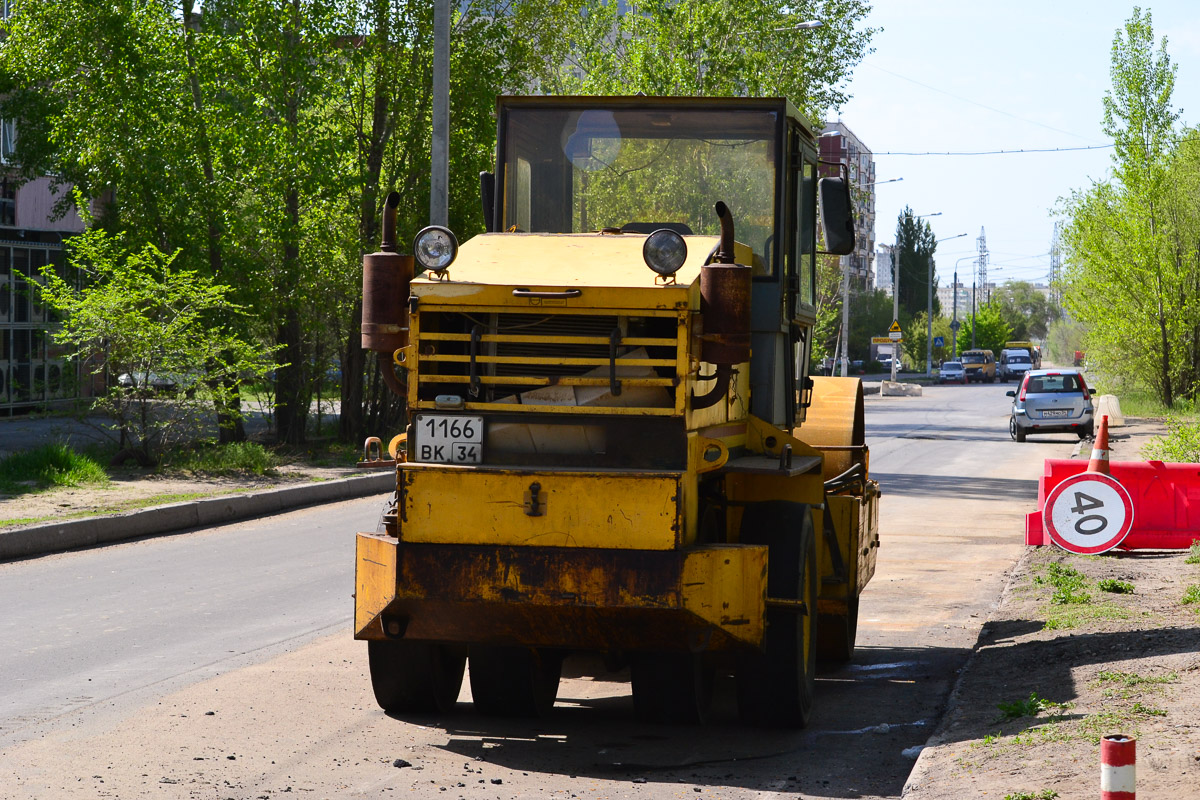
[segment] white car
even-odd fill
[[[938,379],[939,383],[951,383],[951,382],[967,384],[967,376],[962,363],[957,361],[945,361],[941,366],[939,370]]]

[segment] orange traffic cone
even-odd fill
[[[1111,475],[1109,464],[1108,421],[1108,416],[1104,414],[1101,418],[1088,466],[1087,471]]]

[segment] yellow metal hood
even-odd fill
[[[561,305],[586,307],[679,309],[697,304],[700,268],[718,242],[717,236],[685,236],[689,254],[682,268],[675,274],[675,284],[656,283],[657,275],[647,267],[641,253],[646,234],[602,234],[492,233],[479,235],[462,244],[458,256],[442,281],[425,274],[412,281],[411,290],[424,303],[456,305],[528,305],[530,300],[513,297],[512,289],[546,292],[581,291],[577,297],[542,299],[536,305]]]

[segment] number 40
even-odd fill
[[[1092,535],[1100,533],[1108,526],[1108,519],[1100,514],[1087,514],[1086,512],[1104,508],[1104,502],[1081,492],[1074,492],[1075,505],[1070,510],[1073,514],[1081,515],[1074,525],[1075,531],[1082,535]]]

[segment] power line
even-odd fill
[[[1056,152],[1064,152],[1107,149],[1114,148],[1113,144],[1102,145],[1052,148],[1038,148],[1006,150],[972,151],[950,152],[933,151],[919,152],[875,151],[873,155],[878,156],[882,155],[901,156],[966,156],[999,155]]]
[[[864,65],[930,90],[947,96],[964,103],[972,105],[1030,124],[1087,141],[1088,137],[1060,129],[999,109],[981,103],[952,93],[881,67],[865,60]]]

